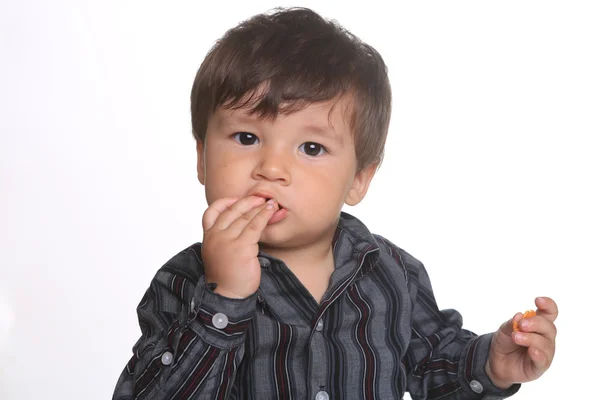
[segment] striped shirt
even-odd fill
[[[333,244],[335,268],[321,303],[317,302],[284,263],[261,252],[259,256],[262,271],[259,291],[247,299],[229,299],[214,293],[204,279],[200,242],[177,254],[158,271],[137,308],[142,335],[133,348],[133,355],[120,376],[112,400],[153,399],[317,399],[401,399],[406,391],[414,399],[502,399],[516,393],[519,384],[504,391],[495,387],[484,372],[492,334],[478,336],[462,327],[462,317],[456,310],[438,310],[427,273],[421,262],[380,236],[374,235],[356,218],[342,212]]]

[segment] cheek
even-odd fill
[[[229,171],[232,164],[226,160],[215,158],[206,158],[206,173],[205,192],[206,198],[209,204],[220,198],[228,196],[227,188],[231,186],[230,178],[231,174]]]
[[[315,207],[325,212],[329,212],[333,209],[339,208],[344,204],[349,185],[348,177],[339,174],[331,173],[331,170],[326,173],[314,175],[307,177],[308,181],[304,187],[311,187],[309,199],[310,199],[311,207]]]
[[[214,154],[207,155],[206,162],[207,173],[214,179],[228,179],[228,175],[231,174],[231,170],[235,168],[236,164],[232,158],[225,152],[221,151]]]
[[[218,187],[223,185],[224,183],[234,181],[237,174],[235,173],[236,167],[235,163],[230,162],[226,160],[220,160],[207,165],[208,171],[208,178],[211,184]]]

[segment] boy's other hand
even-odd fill
[[[235,298],[245,298],[255,293],[259,286],[261,273],[258,257],[260,237],[269,220],[279,208],[275,200],[269,200],[256,196],[249,196],[241,199],[233,198],[225,198],[214,201],[205,212],[203,218],[204,237],[202,247],[202,256],[205,269],[206,283],[217,283],[215,292],[226,297]]]
[[[486,366],[486,372],[494,384],[500,388],[506,388],[515,383],[523,383],[537,379],[550,367],[555,353],[555,340],[557,332],[554,322],[558,314],[557,304],[549,297],[539,297],[534,301],[537,307],[536,316],[524,319],[522,314],[518,313],[510,320],[504,323],[493,336],[489,357]],[[517,322],[519,330],[513,332],[513,321]]]

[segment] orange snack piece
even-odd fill
[[[523,313],[523,319],[528,318],[530,318],[536,315],[536,312],[533,310],[528,310]],[[513,321],[513,331],[519,331],[518,326],[518,322]]]

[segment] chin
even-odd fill
[[[278,229],[277,223],[272,225],[268,225],[263,232],[260,238],[259,243],[270,247],[276,247],[280,246],[289,241],[290,238],[283,229]]]

